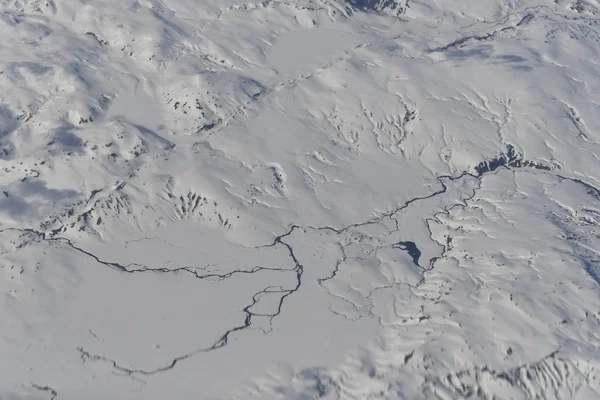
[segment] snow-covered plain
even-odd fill
[[[567,399],[600,399],[600,4],[595,0],[307,0],[247,2],[236,0],[2,0],[0,12],[0,399]]]

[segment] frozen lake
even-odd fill
[[[331,29],[308,29],[304,30],[291,31],[282,36],[275,44],[267,58],[271,66],[281,73],[286,74],[297,72],[304,72],[326,64],[334,60],[345,51],[351,49],[359,43],[359,36],[339,30]]]
[[[116,97],[111,104],[107,116],[109,118],[114,118],[118,119],[153,130],[160,129],[164,122],[163,117],[163,111],[158,103],[147,94],[141,90],[137,90],[134,94],[122,94]]]

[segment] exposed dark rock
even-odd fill
[[[404,13],[408,7],[408,0],[346,0],[351,6],[357,9],[365,11],[371,11],[384,12],[394,14],[398,16],[404,14]]]
[[[524,159],[522,155],[516,152],[513,146],[509,144],[505,153],[493,159],[482,162],[475,167],[478,176],[480,176],[487,172],[490,172],[495,170],[502,166],[518,168],[527,167],[543,170],[551,170],[549,166]]]

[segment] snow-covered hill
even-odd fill
[[[466,1],[268,0],[254,3],[235,0],[5,0],[0,9],[0,399],[595,399],[600,395],[600,7],[596,0]]]

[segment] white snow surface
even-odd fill
[[[600,3],[595,0],[453,0],[367,1],[315,0],[245,2],[238,0],[2,0],[0,8],[0,400],[69,399],[600,399]]]

